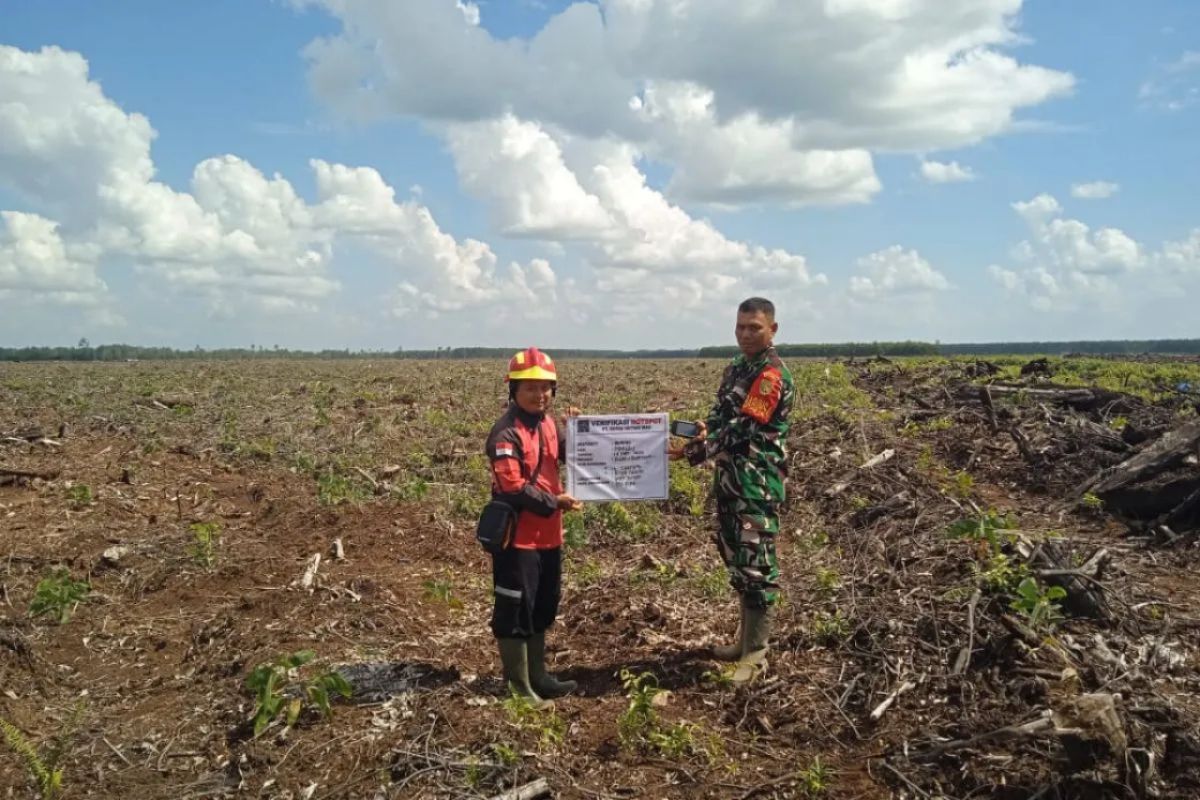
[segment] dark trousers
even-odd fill
[[[492,556],[493,564],[494,603],[491,627],[496,638],[526,638],[550,628],[556,618],[561,594],[562,561],[561,548],[541,550],[510,548]]]

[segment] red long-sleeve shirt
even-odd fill
[[[557,497],[563,490],[559,474],[559,463],[563,456],[556,424],[551,417],[524,412],[514,402],[493,427],[487,439],[486,450],[491,464],[492,496],[507,502],[518,510],[517,526],[513,542],[514,547],[524,549],[552,549],[561,547],[563,542],[562,512],[557,508]]]

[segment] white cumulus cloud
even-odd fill
[[[1141,271],[1155,260],[1140,244],[1123,230],[1109,227],[1093,230],[1082,221],[1064,217],[1064,209],[1056,198],[1048,194],[1041,194],[1030,200],[1012,203],[1012,207],[1028,226],[1031,237],[1014,247],[1014,253],[1025,266],[1016,270],[993,264],[988,270],[990,276],[1008,290],[1028,297],[1033,307],[1043,310],[1078,306],[1088,298],[1103,294],[1113,296],[1125,276]]]
[[[921,293],[944,291],[950,288],[949,280],[915,250],[906,250],[899,244],[860,258],[857,263],[861,273],[851,277],[849,287],[851,294],[860,298],[874,298]]]
[[[921,173],[924,179],[931,183],[938,184],[973,181],[977,177],[973,170],[968,167],[961,166],[957,161],[946,163],[934,161],[921,161]]]
[[[1073,197],[1081,199],[1106,199],[1116,194],[1119,190],[1119,185],[1115,183],[1103,181],[1092,182],[1072,185],[1071,189],[1071,193]]]
[[[1069,74],[1019,62],[1010,53],[1022,0],[913,0],[882,2],[847,0],[764,0],[739,4],[716,0],[604,0],[598,4],[576,3],[553,15],[532,38],[497,39],[446,0],[324,0],[317,2],[342,22],[342,31],[314,42],[306,49],[313,89],[333,107],[352,117],[396,114],[436,123],[487,122],[509,114],[586,139],[618,138],[670,166],[670,191],[687,200],[733,205],[769,202],[796,204],[862,202],[879,190],[870,151],[933,150],[969,145],[1011,129],[1019,111],[1070,91],[1075,80]]]
[[[231,305],[248,303],[263,311],[311,311],[340,289],[337,254],[339,242],[371,247],[397,274],[397,308],[435,313],[469,308],[501,298],[555,291],[554,271],[545,260],[499,268],[489,245],[470,238],[460,242],[440,228],[428,210],[415,202],[396,202],[394,190],[375,169],[312,161],[319,201],[308,205],[283,175],[266,176],[251,163],[231,154],[207,159],[195,166],[188,192],[157,181],[149,147],[156,134],[145,116],[126,112],[89,77],[87,63],[80,55],[50,47],[34,53],[0,45],[0,180],[34,211],[3,210],[0,220],[0,291],[34,293],[49,301],[78,304],[86,297],[94,305],[112,301],[100,275],[107,261],[133,265],[142,279],[178,290],[181,298],[201,299],[213,313],[229,315]],[[464,2],[461,14],[470,15],[475,6]]]

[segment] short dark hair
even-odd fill
[[[738,307],[738,313],[756,313],[760,312],[772,318],[775,316],[775,306],[770,300],[760,297],[752,297],[743,301]]]

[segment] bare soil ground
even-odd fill
[[[568,521],[567,580],[560,621],[549,637],[553,661],[581,690],[540,715],[504,697],[489,630],[490,566],[471,535],[487,484],[481,441],[503,405],[502,365],[478,362],[283,362],[0,365],[0,713],[47,762],[60,747],[64,797],[285,798],[491,797],[544,777],[554,797],[1189,798],[1200,796],[1200,523],[1186,505],[1200,486],[1195,448],[1107,493],[1097,480],[1197,420],[1194,399],[1177,384],[1200,385],[1200,365],[1094,360],[1052,363],[1053,376],[1019,373],[1020,362],[806,362],[795,365],[800,398],[789,443],[792,471],[779,548],[785,591],[769,673],[748,689],[734,690],[705,648],[734,634],[736,607],[712,545],[706,472],[674,468],[669,503],[592,507]],[[564,362],[560,400],[595,413],[663,409],[689,419],[704,415],[722,364],[691,362]],[[299,697],[306,680],[332,669],[349,678],[355,696],[335,699],[328,719],[307,702],[293,726],[280,717],[256,737],[250,722],[257,704],[245,681],[255,667],[309,649],[316,659],[284,680],[284,698]],[[29,613],[40,582],[63,569],[90,588],[65,621]],[[12,747],[0,751],[0,797],[38,796],[25,761]],[[629,715],[632,693],[622,674],[657,685],[652,719]],[[314,554],[322,558],[309,588],[299,581]]]

